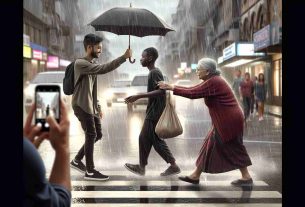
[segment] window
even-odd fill
[[[34,37],[35,33],[34,35],[34,28],[31,26],[29,26],[29,32],[30,40],[35,40]]]
[[[26,34],[27,34],[26,29],[27,31],[26,25],[27,24],[23,23],[23,33]]]
[[[41,41],[40,38],[41,40],[40,35],[40,30],[38,29],[33,29],[35,30],[35,34],[34,39],[37,44],[41,44]]]

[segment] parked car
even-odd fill
[[[63,93],[63,80],[65,72],[63,71],[52,71],[50,72],[41,72],[36,75],[31,81],[27,83],[25,88],[24,89],[24,103],[26,112],[28,113],[31,106],[34,102],[35,101],[34,97],[35,91],[35,87],[38,85],[58,85],[60,88],[61,92],[61,96],[68,109],[72,108],[71,107],[71,97],[73,96],[68,96]]]
[[[141,74],[134,76],[134,77],[132,81],[120,80],[114,82],[111,87],[107,89],[104,95],[105,98],[106,96],[106,102],[108,107],[111,107],[113,103],[124,103],[125,98],[129,96],[147,92],[147,88],[148,74]],[[128,112],[132,112],[134,107],[135,108],[139,105],[147,105],[148,103],[148,98],[142,98],[131,104],[127,104]],[[168,81],[168,77],[164,76],[165,81]]]
[[[124,103],[124,99],[129,95],[131,95],[129,90],[128,89],[131,85],[131,80],[115,80],[111,85],[111,87],[107,89],[104,96],[106,100],[107,106],[107,107],[111,107],[113,103]]]
[[[182,86],[186,87],[190,87],[195,85],[191,80],[187,79],[180,79],[176,81],[174,85]],[[176,105],[176,101],[177,97],[179,99],[178,97],[173,95],[172,97],[171,95],[171,100],[174,105]],[[189,100],[184,100],[187,101],[191,101]]]
[[[175,84],[175,85],[188,87],[193,85],[191,80],[185,79],[179,79],[181,80],[177,80]]]
[[[133,81],[132,79],[131,85],[129,89],[130,93],[130,95],[134,95],[147,92],[147,88],[148,74],[144,74],[146,75],[138,75],[134,76]],[[143,98],[139,99],[131,104],[127,104],[128,110],[128,112],[132,112],[134,107],[135,109],[137,105],[147,105],[148,103],[148,98]],[[164,75],[164,79],[167,83],[168,81],[168,80],[167,76]]]

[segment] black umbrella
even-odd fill
[[[96,31],[106,31],[114,33],[120,35],[129,35],[129,49],[130,47],[130,35],[141,37],[155,35],[161,36],[165,36],[168,31],[175,31],[170,27],[165,22],[150,11],[146,9],[132,8],[130,3],[130,7],[120,8],[113,8],[105,12],[88,24],[93,26]],[[130,57],[129,60],[133,64],[135,60],[132,61]]]

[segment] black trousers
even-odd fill
[[[145,166],[146,166],[148,162],[147,162],[152,145],[156,151],[167,163],[171,163],[175,161],[175,159],[169,149],[165,141],[159,138],[155,132],[155,126],[156,128],[157,121],[146,119],[145,119],[141,132],[139,136],[139,151],[140,165],[144,167]]]
[[[249,117],[250,113],[251,101],[251,97],[243,97],[243,101],[244,115],[245,119],[247,119]]]
[[[81,125],[85,133],[85,142],[83,146],[80,149],[74,159],[79,161],[82,160],[85,155],[86,163],[86,169],[89,170],[95,169],[93,157],[94,149],[94,143],[101,139],[102,137],[102,131],[100,118],[96,115],[89,114],[84,111],[79,107],[74,105],[73,109],[76,116],[81,123]]]

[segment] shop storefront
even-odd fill
[[[260,30],[253,34],[254,44],[254,50],[257,52],[265,52],[269,56],[270,60],[270,66],[271,70],[270,77],[270,84],[271,82],[270,92],[272,104],[280,106],[282,105],[282,51],[281,44],[282,40],[281,29],[277,22],[272,22],[271,24],[266,26]]]
[[[31,70],[31,64],[32,54],[32,50],[30,46],[29,36],[27,35],[23,35],[23,85],[25,85],[26,81],[31,79],[30,78],[31,74],[29,74]]]
[[[223,50],[223,56],[218,58],[218,64],[221,69],[225,72],[225,76],[229,82],[233,81],[234,75],[234,70],[238,69],[241,70],[242,74],[249,72],[251,77],[258,76],[259,73],[263,73],[268,76],[267,72],[270,67],[270,62],[265,54],[265,53],[254,52],[254,47],[253,43],[245,42],[235,42]]]
[[[40,45],[30,42],[30,36],[29,36],[25,34],[23,36],[23,82],[24,84],[28,81],[32,80],[35,76],[37,73],[42,72],[46,70],[47,50],[48,49]]]
[[[30,45],[32,49],[32,68],[35,72],[35,74],[41,72],[45,71],[46,69],[47,52],[47,48],[46,48],[42,46],[31,42]]]

